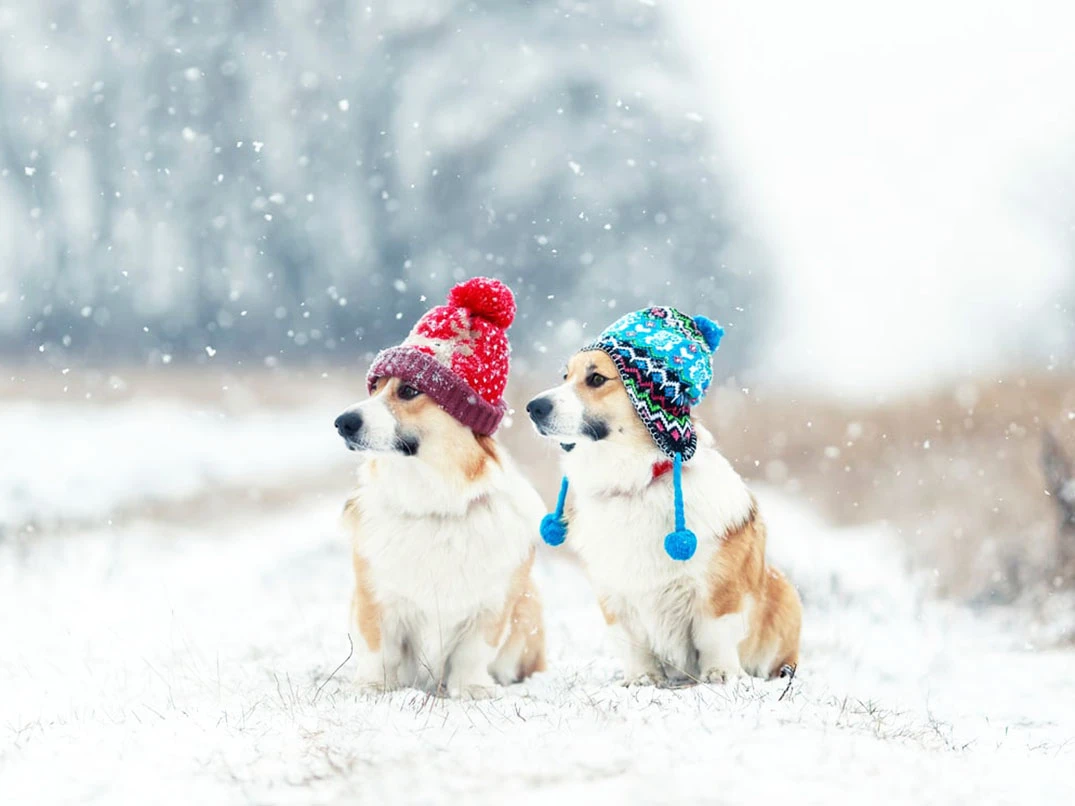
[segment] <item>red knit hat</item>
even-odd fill
[[[510,348],[506,333],[515,316],[516,304],[511,290],[498,280],[478,276],[455,286],[449,294],[447,304],[433,308],[421,318],[401,345],[384,350],[375,359],[366,378],[370,392],[381,377],[397,377],[413,385],[436,401],[444,410],[479,434],[491,434],[496,430],[507,408],[502,396],[507,382]]]

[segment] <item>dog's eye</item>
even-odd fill
[[[397,393],[399,398],[403,400],[412,400],[421,394],[421,391],[415,387],[407,384],[405,384],[400,386]]]
[[[595,372],[587,376],[586,381],[587,386],[593,388],[597,388],[603,385],[608,379],[604,376]]]

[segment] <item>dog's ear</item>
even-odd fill
[[[493,437],[486,435],[482,435],[475,432],[474,436],[479,445],[488,457],[494,462],[500,464],[500,457],[498,451],[497,444]]]
[[[1072,461],[1052,431],[1047,429],[1043,432],[1042,462],[1047,490],[1058,509],[1060,517],[1060,532],[1057,546],[1058,550],[1058,563],[1061,569],[1075,566],[1075,474],[1072,469]]]

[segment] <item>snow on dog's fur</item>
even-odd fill
[[[564,384],[537,396],[527,408],[540,434],[561,442],[566,452],[562,463],[575,499],[567,511],[567,544],[579,554],[594,584],[604,615],[625,662],[625,684],[670,683],[684,678],[719,683],[743,672],[764,678],[793,673],[797,663],[802,604],[793,586],[765,561],[765,527],[752,494],[727,461],[713,446],[712,436],[699,426],[699,449],[682,470],[687,525],[699,536],[698,552],[687,562],[674,561],[664,551],[663,538],[673,528],[672,481],[667,458],[658,448],[633,407],[612,361],[602,350],[580,352],[570,361]]]
[[[494,683],[511,684],[545,668],[542,610],[531,577],[534,549],[531,537],[543,509],[540,499],[492,437],[476,435],[414,387],[395,377],[379,379],[370,399],[350,408],[336,421],[349,449],[367,452],[358,472],[358,485],[345,506],[345,521],[352,536],[355,585],[352,607],[353,625],[357,630],[358,686],[377,689],[417,686],[458,696],[484,696],[494,692]]]

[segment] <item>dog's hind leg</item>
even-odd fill
[[[541,602],[533,582],[528,576],[513,604],[509,607],[508,634],[490,668],[490,673],[499,684],[506,685],[524,680],[535,672],[544,671],[546,667],[545,650],[545,640]]]
[[[740,675],[741,670],[738,646],[748,631],[749,613],[732,612],[718,617],[698,617],[692,626],[693,639],[699,654],[700,681],[706,683],[724,683]]]
[[[399,687],[398,671],[401,659],[402,647],[398,635],[398,625],[387,624],[383,618],[382,610],[367,582],[364,561],[355,553],[356,586],[352,599],[352,628],[357,630],[357,638],[354,642],[357,665],[354,681],[359,688],[376,691],[390,690]]]

